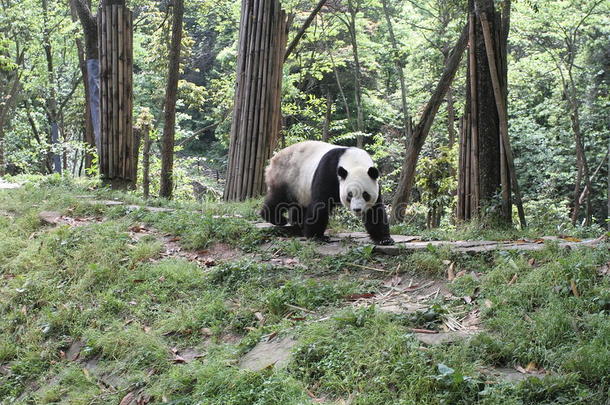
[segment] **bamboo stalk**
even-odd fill
[[[262,91],[260,95],[260,117],[258,125],[257,134],[258,141],[255,159],[253,159],[254,167],[252,190],[254,195],[260,194],[261,182],[259,178],[262,172],[264,154],[265,142],[267,135],[266,129],[269,117],[268,118],[269,107],[267,102],[269,93],[268,83],[269,69],[273,69],[272,57],[273,51],[272,44],[272,40],[275,35],[274,26],[276,19],[272,14],[271,24],[269,21],[269,9],[266,10],[263,22],[265,29],[263,36],[262,47],[263,63],[261,64],[260,83]],[[276,5],[271,1],[267,1],[270,7]],[[272,12],[276,13],[276,7]]]
[[[106,59],[106,43],[104,40],[105,36],[103,32],[105,28],[106,16],[104,7],[100,7],[98,10],[98,45],[100,52],[100,117],[100,138],[99,165],[101,173],[105,173],[107,169],[106,161],[107,157],[107,138],[106,134],[107,130],[107,121],[105,117],[107,110],[106,99],[107,89],[106,87],[107,83],[106,76],[107,72]]]
[[[237,159],[235,169],[237,172],[233,193],[233,199],[240,200],[242,195],[241,191],[244,178],[245,166],[244,166],[247,144],[246,134],[249,115],[251,111],[250,104],[250,98],[252,83],[252,73],[253,55],[256,33],[256,20],[255,7],[259,2],[256,0],[250,0],[252,8],[247,17],[249,21],[247,25],[249,34],[245,38],[247,41],[244,57],[245,57],[245,69],[244,73],[245,85],[240,101],[243,105],[237,137]]]
[[[475,34],[475,17],[473,12],[469,17],[469,53],[470,75],[469,74],[471,102],[470,104],[471,118],[471,169],[472,173],[471,184],[471,204],[470,209],[471,213],[478,213],[480,198],[479,180],[478,147],[478,101],[476,77]]]
[[[123,8],[119,9],[117,5],[117,47],[116,51],[117,55],[117,95],[118,93],[117,104],[118,109],[117,113],[118,123],[117,121],[118,136],[118,151],[119,175],[121,178],[125,178],[126,172],[126,167],[127,159],[125,159],[125,148],[124,125],[124,99],[123,95],[124,77],[124,50],[123,13]]]
[[[260,142],[259,122],[265,107],[261,100],[263,96],[262,92],[265,90],[262,85],[263,81],[263,70],[264,60],[266,56],[264,46],[268,30],[268,17],[272,0],[260,0],[259,7],[262,9],[261,14],[257,20],[258,25],[257,30],[255,61],[253,72],[253,77],[255,77],[254,89],[256,102],[252,101],[251,122],[249,142],[246,170],[247,175],[242,190],[245,193],[242,198],[253,195],[253,185],[255,177],[255,172],[257,153]]]
[[[234,178],[236,174],[234,170],[234,164],[237,154],[237,138],[238,128],[237,123],[241,115],[242,108],[241,101],[241,95],[243,91],[244,59],[242,55],[244,55],[246,41],[244,40],[246,33],[247,24],[249,12],[248,7],[252,3],[246,0],[242,0],[241,7],[242,12],[240,17],[238,58],[237,62],[236,79],[236,87],[230,137],[230,147],[228,160],[227,183],[225,188],[224,197],[225,200],[233,200],[232,192],[235,182]]]
[[[515,195],[520,221],[522,228],[527,227],[526,223],[519,185],[517,180],[512,151],[508,134],[507,112],[503,96],[501,92],[491,34],[488,20],[485,13],[481,13],[480,17],[484,39],[487,57],[491,75],[493,89],[499,116],[500,124],[500,131],[508,162],[510,175]]]
[[[127,74],[126,72],[127,88],[127,105],[128,107],[126,112],[127,118],[127,124],[128,138],[131,143],[131,153],[133,165],[130,178],[134,181],[134,187],[137,180],[137,162],[138,150],[134,147],[133,126],[133,14],[131,10],[127,10],[127,41],[126,64]]]
[[[472,164],[472,136],[471,129],[472,119],[470,111],[467,116],[465,128],[466,147],[465,152],[466,166],[465,177],[464,208],[465,212],[464,219],[466,220],[470,220],[472,216],[472,196],[471,198],[472,190],[472,181],[473,179],[471,166]]]

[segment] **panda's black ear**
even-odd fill
[[[368,175],[374,180],[377,180],[379,177],[379,170],[375,167],[370,167],[368,171]]]
[[[337,172],[338,176],[342,178],[341,179],[345,180],[348,174],[348,172],[341,166],[339,166]]]

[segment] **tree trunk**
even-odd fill
[[[326,95],[326,109],[323,126],[322,137],[322,141],[328,142],[329,138],[329,131],[332,112],[332,106],[333,104],[332,99],[332,95],[330,89],[331,88],[327,88]]]
[[[312,11],[302,26],[288,46],[284,54],[284,63],[294,50],[298,44],[308,28],[311,24],[315,18],[318,13],[322,8],[325,4],[327,0],[320,0],[316,6]]]
[[[82,45],[78,39],[77,42],[85,92],[85,143],[99,154],[100,124],[100,106],[99,99],[100,95],[99,86],[100,75],[99,62],[98,29],[97,21],[90,10],[90,4],[86,4],[84,0],[71,0],[70,5],[72,12],[73,20],[79,20],[83,28],[85,43],[85,54],[83,57]],[[85,167],[88,168],[92,167],[93,156],[92,152],[87,152],[85,158]]]
[[[356,107],[356,126],[358,134],[357,137],[357,147],[362,148],[364,143],[363,133],[364,131],[364,121],[362,107],[362,97],[361,74],[360,60],[359,59],[357,38],[356,33],[356,19],[358,10],[353,6],[353,0],[348,0],[348,10],[350,15],[348,27],[354,60],[354,72],[355,88],[354,95]]]
[[[487,209],[489,213],[487,220],[512,224],[511,184],[514,189],[522,225],[526,225],[508,135],[506,96],[507,91],[506,78],[506,42],[508,33],[510,2],[506,1],[502,16],[496,12],[493,0],[470,0],[470,37],[468,86],[469,90],[464,115],[469,117],[468,123],[461,135],[467,137],[470,142],[461,142],[462,147],[468,147],[459,155],[466,158],[461,160],[459,173],[460,179],[459,184],[467,187],[460,188],[457,217],[462,220],[480,217],[481,210]],[[502,200],[498,210],[488,210],[495,206],[495,197],[500,192]]]
[[[286,14],[280,7],[279,0],[242,0],[242,12],[239,35],[237,73],[237,83],[234,106],[227,177],[224,199],[230,201],[240,201],[260,195],[264,192],[264,167],[278,139],[281,126],[281,114],[280,105],[282,70],[286,44]]]
[[[382,5],[392,47],[394,63],[395,64],[396,72],[399,78],[401,93],[402,120],[403,122],[403,132],[406,143],[412,136],[412,122],[407,103],[407,90],[404,76],[402,60],[401,60],[399,47],[394,32],[389,10],[387,4],[387,0],[382,0]]]
[[[46,110],[50,128],[50,143],[54,149],[59,144],[58,114],[58,109],[56,91],[55,87],[56,81],[50,36],[51,33],[48,18],[48,0],[42,0],[43,18],[43,46],[45,54],[47,67],[47,77],[49,94],[46,100]],[[51,150],[49,157],[52,162],[54,173],[61,173],[61,158],[59,154]]]
[[[407,144],[401,175],[397,190],[392,203],[391,222],[396,223],[404,220],[404,211],[411,198],[411,193],[415,177],[417,161],[422,148],[428,135],[436,114],[453,79],[457,70],[468,39],[468,24],[463,29],[461,35],[453,49],[452,53],[448,59],[440,79],[430,99],[426,105],[418,124],[414,129],[413,135]]]
[[[142,182],[143,192],[144,198],[148,199],[150,195],[150,150],[152,142],[150,138],[150,127],[143,127],[143,145],[142,168],[143,178]]]
[[[180,71],[180,54],[184,8],[183,0],[174,0],[173,14],[172,35],[169,57],[169,65],[164,112],[165,119],[162,142],[161,161],[162,159],[161,176],[160,196],[171,199],[173,192],[173,165],[174,147],[177,88]]]

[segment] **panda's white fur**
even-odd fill
[[[332,206],[339,203],[358,215],[362,215],[371,237],[385,244],[390,242],[387,219],[379,193],[379,187],[377,179],[378,173],[371,158],[365,150],[352,147],[343,147],[317,141],[304,141],[290,146],[278,152],[271,160],[265,172],[265,179],[267,186],[267,198],[261,213],[266,220],[281,226],[286,222],[282,212],[295,210],[300,212],[301,218],[295,222],[299,223],[308,237],[311,233],[321,237],[328,223],[328,211],[332,210]],[[370,211],[374,206],[376,217],[381,217],[383,224],[372,223]],[[321,205],[323,214],[318,219],[312,214],[316,205]],[[307,217],[314,224],[304,222]]]
[[[299,204],[306,206],[311,203],[312,182],[321,160],[326,153],[333,149],[346,149],[339,159],[338,166],[343,167],[348,173],[348,177],[344,180],[340,179],[340,196],[342,204],[348,209],[359,208],[364,211],[372,206],[377,199],[378,193],[378,187],[377,180],[373,180],[367,173],[369,167],[374,167],[374,163],[366,151],[358,148],[349,148],[318,141],[305,141],[290,146],[278,152],[271,160],[265,172],[266,183],[269,190],[284,184],[288,186],[289,191],[295,196]],[[366,190],[371,196],[369,201],[365,202],[361,195]],[[351,203],[347,201],[348,192],[352,192]]]

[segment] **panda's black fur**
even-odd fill
[[[356,200],[354,211],[360,210],[366,230],[375,244],[394,244],[390,235],[388,220],[377,180],[379,174],[368,154],[361,149],[341,147],[314,141],[306,141],[286,148],[276,154],[271,160],[266,172],[267,195],[261,213],[265,220],[276,225],[285,225],[289,222],[300,230],[303,235],[310,238],[327,239],[324,235],[333,208],[342,204],[347,205],[352,200],[345,195],[342,200],[340,191],[343,181],[343,190],[345,194],[350,185],[355,192],[361,191],[360,206]],[[363,202],[367,194],[376,198]]]

